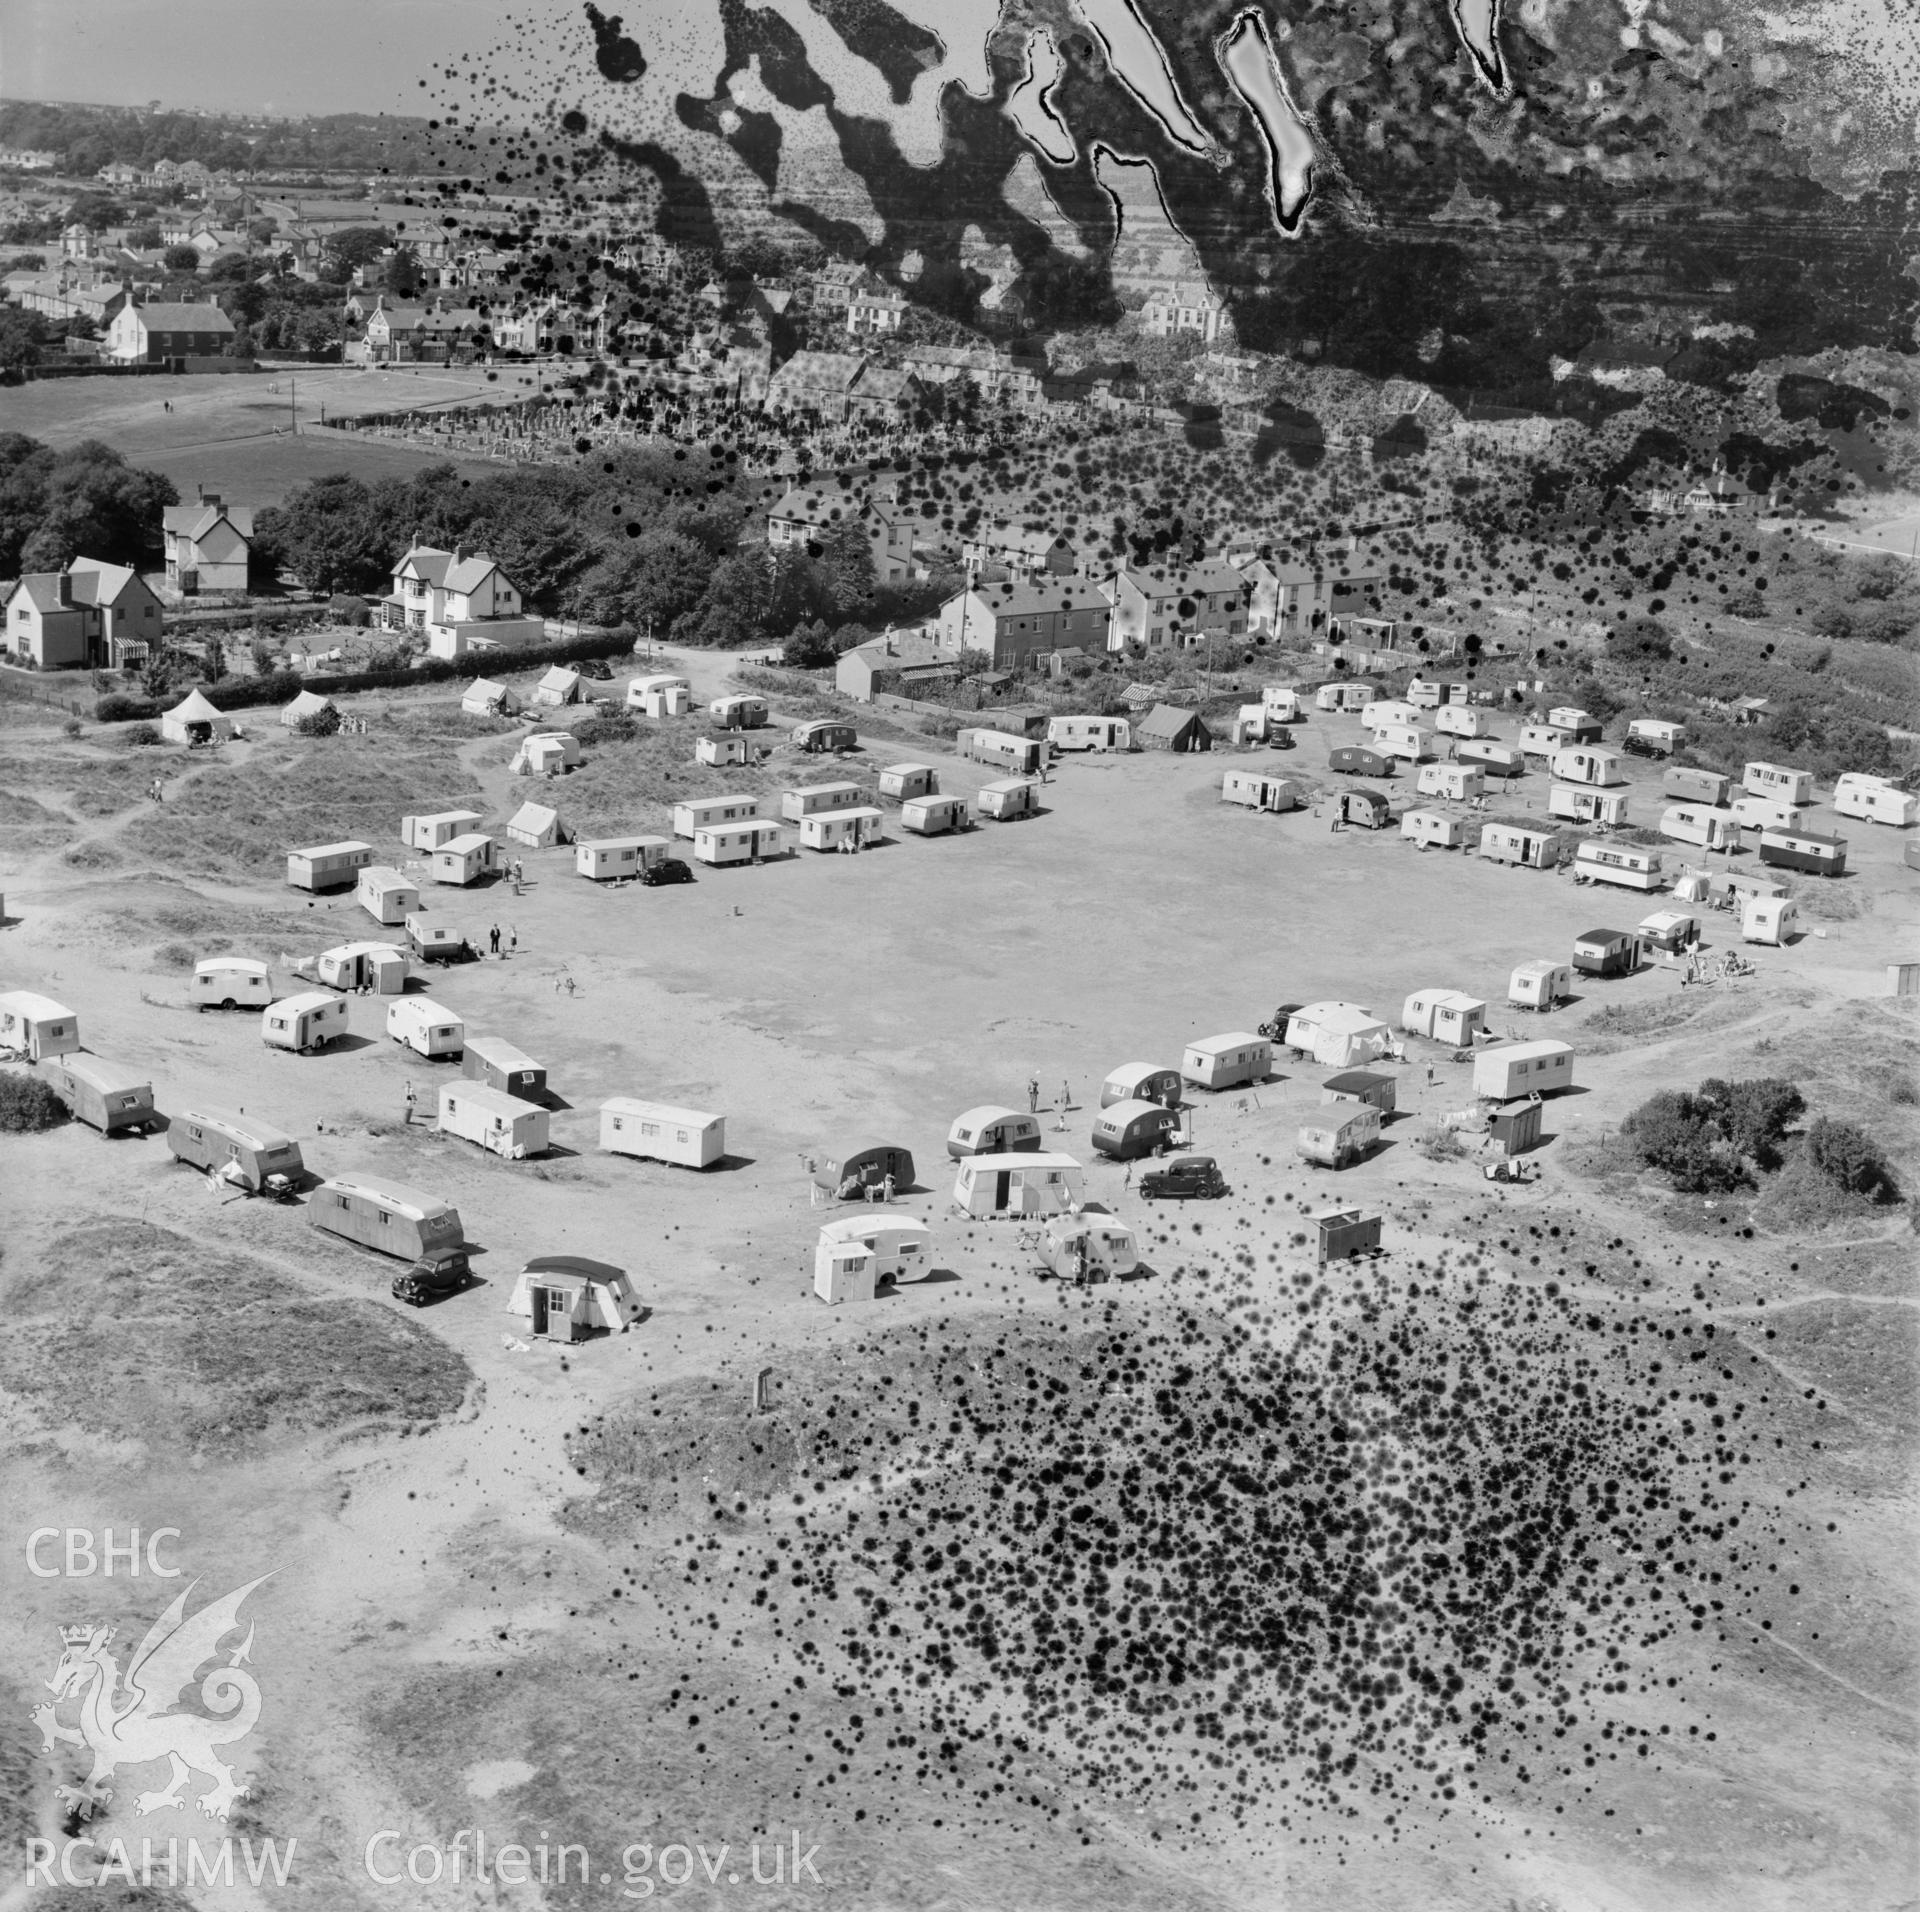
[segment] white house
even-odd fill
[[[454,660],[470,652],[540,642],[545,636],[544,619],[528,611],[518,588],[489,556],[413,545],[394,568],[391,592],[378,602],[382,627],[424,634],[430,654]]]

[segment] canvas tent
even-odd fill
[[[578,701],[581,695],[582,678],[578,670],[563,665],[553,665],[543,676],[535,690],[533,701],[538,705],[558,707]]]
[[[161,716],[162,737],[168,742],[185,743],[232,736],[232,722],[228,714],[220,710],[197,689],[188,694],[180,703]]]
[[[552,808],[528,801],[520,807],[506,825],[508,841],[520,846],[534,848],[551,847],[566,840],[568,834]]]
[[[1165,703],[1157,703],[1143,720],[1135,727],[1134,739],[1142,749],[1187,752],[1211,750],[1212,734],[1197,712]]]
[[[519,707],[519,698],[509,686],[494,680],[482,678],[474,680],[463,693],[461,706],[463,713],[477,715],[502,715],[514,713]]]
[[[508,1313],[526,1321],[531,1333],[537,1337],[573,1343],[593,1331],[624,1332],[645,1313],[626,1272],[615,1266],[579,1256],[538,1256],[527,1263],[517,1279],[506,1307]]]
[[[280,710],[279,721],[283,727],[294,728],[302,721],[336,709],[331,699],[317,692],[304,690]]]

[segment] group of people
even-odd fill
[[[1028,1085],[1029,1112],[1037,1114],[1041,1104],[1041,1085],[1039,1075],[1031,1074]],[[1057,1106],[1062,1115],[1072,1106],[1070,1085],[1063,1080],[1057,1100]]]
[[[489,930],[489,953],[495,957],[502,957],[502,929],[496,922]],[[506,934],[506,944],[505,955],[510,957],[517,949],[517,927],[509,925]]]

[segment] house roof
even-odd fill
[[[245,538],[252,538],[254,513],[251,506],[231,506],[202,503],[190,503],[163,508],[163,530],[197,541],[208,533],[224,518]]]
[[[202,332],[231,335],[235,328],[224,311],[212,304],[190,303],[156,303],[122,309],[134,313],[147,330]]]
[[[453,559],[446,567],[443,581],[446,591],[467,595],[479,587],[490,575],[499,569],[494,561],[482,553],[473,556]]]
[[[1062,578],[1031,582],[1020,580],[975,585],[972,592],[996,617],[1023,617],[1065,612],[1111,609],[1108,598],[1097,587],[1080,580]]]
[[[549,668],[540,681],[540,687],[557,689],[569,687],[581,681],[581,675],[578,670],[568,666],[554,665]],[[536,741],[530,737],[529,741]]]
[[[558,822],[557,811],[550,807],[527,801],[518,809],[509,821],[508,828],[531,833],[540,833],[556,826]]]
[[[772,377],[778,383],[803,386],[836,386],[843,391],[851,387],[866,361],[858,354],[806,350],[798,352],[773,372]]]

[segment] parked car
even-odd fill
[[[1296,746],[1296,740],[1291,730],[1270,724],[1266,740],[1268,748],[1276,750],[1293,750]]]
[[[461,1291],[474,1280],[467,1249],[463,1246],[442,1248],[420,1258],[395,1277],[391,1289],[394,1298],[418,1307]]]
[[[1173,1158],[1162,1167],[1147,1171],[1140,1179],[1139,1192],[1143,1198],[1212,1198],[1227,1195],[1228,1186],[1212,1156],[1194,1155]]]
[[[665,858],[641,871],[640,882],[648,887],[688,883],[696,880],[693,872],[686,862],[677,858]]]

